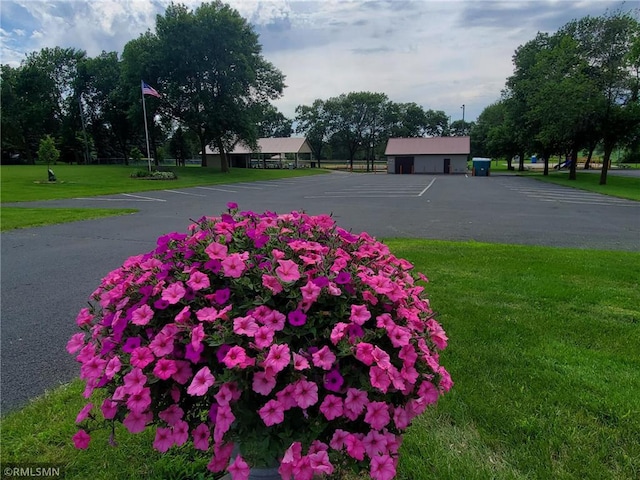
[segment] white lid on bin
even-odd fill
[[[481,157],[474,157],[473,156],[472,161],[491,161],[491,158]]]

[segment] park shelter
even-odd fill
[[[258,138],[257,143],[257,149],[252,149],[244,143],[238,142],[232,150],[227,153],[230,166],[238,168],[285,168],[289,167],[295,168],[312,166],[312,150],[305,137],[278,137],[276,138]],[[207,157],[207,166],[220,168],[220,156],[217,148],[207,147],[206,153]]]
[[[447,174],[454,173],[466,173],[468,157],[470,153],[470,136],[462,137],[434,137],[426,138],[422,137],[410,138],[390,138],[387,143],[385,154],[387,161],[387,172],[396,174],[443,173]]]

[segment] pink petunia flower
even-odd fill
[[[127,429],[131,433],[140,433],[145,429],[147,424],[152,420],[152,414],[149,412],[142,413],[140,412],[131,412],[124,418],[123,424]]]
[[[177,446],[180,446],[186,443],[189,437],[189,430],[188,432],[189,425],[186,421],[178,420],[172,427],[172,432],[174,444]]]
[[[219,313],[217,309],[213,307],[206,307],[196,311],[196,316],[199,321],[204,322],[212,322],[219,318]]]
[[[76,423],[80,423],[81,422],[87,418],[91,409],[93,408],[93,404],[91,403],[87,403],[81,410],[78,414],[76,418]]]
[[[365,305],[351,305],[351,309],[350,320],[354,323],[358,325],[362,325],[371,318],[371,314]]]
[[[166,301],[171,305],[176,304],[185,296],[186,290],[181,282],[176,282],[171,284],[162,291],[161,298]]]
[[[297,265],[294,261],[290,260],[283,260],[278,260],[279,267],[276,268],[276,273],[279,278],[284,282],[293,282],[297,281],[300,277],[300,273]]]
[[[186,305],[175,317],[175,322],[179,324],[188,323],[186,322],[190,319],[191,313],[191,311],[190,306]]]
[[[304,380],[300,380],[294,384],[293,397],[299,407],[303,409],[307,408],[317,403],[318,399],[318,385],[314,382]]]
[[[346,397],[344,403],[344,407],[345,413],[350,412],[356,414],[356,418],[365,408],[369,402],[367,396],[367,392],[353,388],[348,388]]]
[[[174,441],[172,432],[170,428],[157,427],[156,431],[156,435],[153,443],[153,447],[158,451],[162,453],[166,452],[170,448],[174,445]]]
[[[136,325],[143,326],[148,324],[153,317],[154,313],[152,309],[147,305],[145,304],[133,311],[131,318],[131,322]]]
[[[203,273],[198,271],[193,271],[189,279],[186,283],[193,291],[199,291],[210,287],[210,283],[209,277]]]
[[[385,394],[391,384],[391,380],[387,372],[378,366],[374,366],[369,369],[369,374],[371,385],[379,390]]]
[[[213,260],[223,260],[227,257],[227,253],[228,249],[226,246],[216,242],[211,242],[205,249],[205,253]]]
[[[262,275],[262,285],[269,290],[275,295],[279,294],[283,291],[283,287],[279,280],[275,277],[270,275]]]
[[[94,356],[89,359],[83,363],[81,367],[80,378],[90,380],[99,378],[103,373],[107,363],[107,361],[101,358]]]
[[[153,362],[155,358],[153,354],[149,348],[145,347],[139,347],[134,349],[131,355],[130,361],[131,365],[140,369],[144,368],[152,362]]]
[[[228,368],[232,368],[238,366],[241,368],[246,368],[254,364],[255,360],[247,355],[245,349],[239,346],[233,346],[226,354],[222,361]]]
[[[245,335],[249,337],[254,337],[259,327],[255,320],[252,316],[248,315],[243,317],[238,317],[234,319],[233,328],[234,333],[241,335]]]
[[[274,374],[279,372],[285,368],[289,363],[291,358],[289,346],[285,344],[275,344],[270,347],[269,352],[263,363],[264,363],[264,367],[268,367]]]
[[[209,450],[210,428],[204,423],[202,423],[192,431],[193,441],[194,448],[203,451]]]
[[[143,412],[147,410],[151,404],[151,396],[149,388],[146,387],[138,392],[130,394],[126,402],[127,407],[133,412]]]
[[[370,466],[370,475],[373,480],[390,480],[394,478],[396,474],[396,467],[393,458],[388,455],[376,455],[371,459]]]
[[[87,432],[81,429],[72,437],[74,444],[75,448],[80,449],[87,449],[90,442],[90,437]]]
[[[262,349],[268,347],[273,343],[273,339],[275,334],[274,330],[269,326],[264,325],[260,327],[256,330],[254,338],[254,342],[257,348]]]
[[[330,421],[343,415],[343,403],[341,398],[334,395],[327,395],[324,399],[320,406],[320,410],[323,415]]]
[[[122,364],[118,356],[115,356],[110,359],[105,368],[105,374],[108,379],[111,379],[121,370]]]
[[[363,442],[354,434],[348,434],[344,440],[344,445],[349,456],[357,460],[362,461],[365,455],[365,450]]]
[[[231,476],[231,480],[249,480],[250,468],[249,466],[239,454],[229,466],[227,470]]]
[[[101,409],[103,416],[105,420],[113,419],[117,412],[118,404],[110,399],[106,398],[101,405]]]
[[[336,360],[336,356],[331,351],[328,346],[324,345],[321,349],[317,351],[312,354],[312,360],[314,365],[325,370],[330,370]]]
[[[177,372],[177,367],[174,360],[164,359],[159,359],[154,367],[153,372],[156,377],[163,380],[167,380],[169,378]]]
[[[75,333],[71,338],[66,345],[66,349],[68,353],[72,354],[78,351],[84,347],[85,333]]]
[[[386,436],[375,430],[372,430],[362,439],[366,454],[371,458],[379,454],[386,453],[387,439],[386,441]]]
[[[308,281],[306,285],[301,288],[302,297],[305,302],[309,302],[311,303],[316,301],[319,296],[321,292],[321,288],[311,281]]]
[[[339,322],[334,326],[330,335],[330,340],[335,346],[345,335],[346,330],[349,324],[343,322]]]
[[[173,426],[184,417],[184,412],[178,405],[174,404],[159,413],[158,412],[158,417],[165,421],[168,425]]]
[[[306,369],[310,367],[310,365],[307,359],[303,356],[299,354],[295,353],[293,353],[293,361],[294,369],[299,371],[302,370]]]
[[[401,326],[395,325],[388,333],[391,342],[394,347],[399,348],[409,345],[410,340],[411,336],[409,329]]]
[[[233,253],[225,258],[222,262],[222,266],[223,270],[225,276],[233,278],[238,278],[242,275],[246,268],[246,265],[243,258],[242,254],[237,253]]]
[[[235,420],[235,416],[232,411],[230,405],[224,405],[217,408],[214,431],[214,442],[217,443],[221,441],[224,435],[229,429],[231,425]]]
[[[341,451],[344,447],[344,443],[347,436],[350,433],[341,429],[336,429],[334,433],[330,442],[330,447],[337,451]]]
[[[138,393],[143,389],[147,379],[140,368],[134,368],[128,373],[124,377],[124,392],[129,395],[133,394]]]
[[[194,326],[191,330],[191,341],[190,343],[193,348],[196,349],[199,347],[202,341],[205,337],[204,327],[201,323]]]
[[[192,374],[190,363],[188,361],[180,360],[175,360],[174,363],[176,367],[176,371],[172,374],[171,378],[175,380],[178,384],[184,385],[191,378]]]
[[[276,378],[272,375],[268,375],[264,372],[256,372],[253,377],[252,386],[253,391],[262,395],[268,395],[272,391],[276,384]]]
[[[361,342],[356,345],[356,355],[355,353],[356,358],[366,365],[369,366],[373,364],[374,360],[372,353],[373,353],[373,345],[365,342]]]
[[[149,345],[149,347],[153,353],[156,357],[160,357],[168,355],[172,353],[174,349],[174,337],[170,335],[161,332],[155,336]]]
[[[269,400],[263,407],[259,409],[258,413],[267,427],[277,424],[280,424],[284,419],[284,410],[282,405],[279,401],[275,400]]]
[[[208,389],[212,386],[215,380],[214,376],[211,373],[209,368],[205,366],[197,372],[187,390],[187,394],[194,396],[201,396],[207,393]]]
[[[364,421],[368,423],[373,429],[380,430],[386,426],[390,421],[389,406],[384,402],[370,402],[367,406]]]
[[[433,319],[429,319],[426,324],[429,331],[431,340],[435,343],[436,347],[441,350],[446,348],[447,344],[448,338],[445,332],[439,323]]]

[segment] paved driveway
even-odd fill
[[[174,190],[167,182],[165,190],[82,199],[33,203],[28,206],[131,207],[141,210],[133,215],[7,232],[2,234],[1,406],[3,411],[17,407],[46,390],[78,376],[78,366],[63,348],[75,328],[73,319],[104,275],[121,264],[129,256],[151,250],[158,236],[171,231],[185,231],[190,219],[219,214],[230,200],[237,202],[241,208],[259,211],[272,210],[281,213],[296,209],[312,214],[332,213],[340,225],[358,232],[366,231],[377,237],[412,237],[568,247],[640,251],[640,202],[633,202],[538,182],[532,179],[513,176],[472,177],[458,176],[403,176],[380,174],[333,173],[328,175]]]

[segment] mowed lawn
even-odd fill
[[[453,479],[635,479],[640,477],[640,275],[640,253],[633,253],[419,240],[386,240],[395,254],[408,259],[431,279],[425,287],[449,337],[449,346],[442,354],[442,363],[449,369],[455,383],[451,392],[415,422],[406,435],[400,457],[398,478],[404,480]],[[174,478],[178,479],[215,478],[202,475],[208,458],[185,446],[162,455],[152,450],[153,431],[131,436],[117,428],[115,448],[108,445],[109,429],[94,434],[88,451],[73,450],[74,418],[85,402],[79,381],[52,392],[2,419],[2,462],[51,462],[62,466],[66,479]],[[346,478],[369,478],[365,474]]]
[[[44,165],[0,166],[1,203],[49,200],[155,190],[172,189],[204,185],[274,179],[326,173],[318,169],[280,170],[234,169],[229,173],[224,174],[215,169],[192,167],[170,168],[177,173],[178,179],[168,181],[136,179],[129,176],[141,167],[109,166],[57,165],[52,167],[57,178],[56,182],[47,182],[47,170]],[[22,207],[8,207],[3,205],[1,210],[0,225],[1,231],[104,217],[132,213],[137,210],[112,208],[106,209],[82,209],[76,208],[54,209],[26,209]]]
[[[140,167],[114,166],[93,166],[59,164],[51,167],[55,172],[57,182],[47,182],[47,170],[45,165],[25,166],[0,166],[1,182],[1,193],[0,198],[2,203],[58,199],[156,190],[181,188],[204,185],[262,180],[318,174],[326,171],[318,169],[298,169],[294,170],[282,169],[233,169],[228,173],[221,173],[218,169],[195,167],[163,167],[164,171],[169,169],[177,174],[177,180],[147,180],[130,178],[130,174],[141,169]]]

